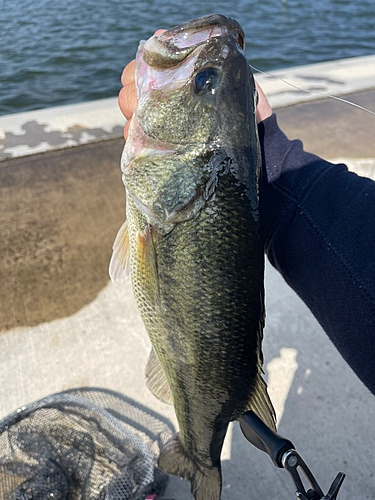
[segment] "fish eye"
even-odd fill
[[[196,75],[195,79],[195,87],[194,89],[195,93],[202,95],[216,88],[219,81],[219,73],[217,69],[213,68],[207,68]]]

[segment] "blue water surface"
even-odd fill
[[[101,0],[0,0],[0,114],[4,114],[116,96],[121,86],[120,77],[123,68],[135,55],[139,40],[149,38],[157,28],[168,28],[200,16],[216,12],[235,18],[241,23],[246,35],[246,56],[255,67],[267,70],[371,54],[375,54],[375,0],[285,0],[266,0],[210,1]]]

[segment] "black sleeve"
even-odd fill
[[[289,141],[277,126],[276,115],[272,116],[259,125],[259,131],[263,160],[263,165],[260,195],[262,225],[266,252],[271,263],[308,306],[341,354],[365,385],[375,394],[375,182],[348,171],[347,166],[332,164],[304,151],[301,141]]]

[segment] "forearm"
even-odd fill
[[[276,119],[274,115],[259,126],[263,157],[263,177],[261,185],[261,210],[266,252],[271,263],[308,306],[345,359],[370,390],[375,394],[375,344],[374,340],[375,318],[375,183],[348,171],[344,165],[334,165],[304,151],[299,141],[289,141],[277,126]]]

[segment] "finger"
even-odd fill
[[[130,120],[125,124],[124,131],[124,137],[125,141],[127,140],[129,131],[130,124]]]
[[[254,78],[256,88],[259,95],[259,99],[266,99],[265,95],[263,91],[257,81]]]
[[[121,78],[121,82],[123,86],[125,86],[135,81],[135,60],[132,60],[124,69]]]
[[[268,102],[268,101],[260,86],[255,81],[257,91],[258,93],[258,102],[256,112],[257,123],[264,121],[264,120],[272,115],[272,109]]]
[[[118,101],[120,109],[124,116],[128,119],[130,119],[137,105],[137,101],[136,88],[134,82],[127,85],[121,89],[119,94]]]
[[[120,91],[118,98],[119,107],[126,119],[128,120],[124,128],[124,136],[125,140],[127,140],[130,124],[130,120],[136,108],[137,104],[137,100],[135,84],[135,60],[132,60],[124,69],[121,78],[121,82],[123,87]],[[154,35],[158,35],[163,33],[168,30],[160,29],[155,32]]]
[[[132,60],[124,69],[121,78],[121,82],[123,86],[125,86],[135,81],[135,60]],[[163,33],[168,30],[162,29],[155,31],[154,35],[158,35]]]

